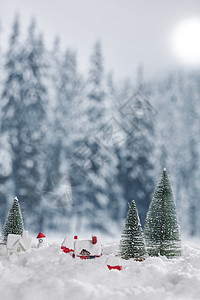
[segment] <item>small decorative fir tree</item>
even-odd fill
[[[120,243],[119,250],[119,254],[122,258],[127,259],[133,258],[137,260],[142,260],[145,258],[146,254],[145,244],[144,240],[143,233],[135,202],[134,200],[133,200],[130,205],[126,220],[124,229]]]
[[[23,231],[23,221],[22,217],[19,203],[17,197],[15,197],[13,203],[13,204],[7,216],[7,218],[4,224],[3,230],[2,233],[2,238],[5,244],[7,242],[7,238],[8,234],[17,234],[21,235]]]
[[[146,219],[144,231],[147,249],[148,254],[151,256],[156,256],[160,255],[165,256],[168,258],[178,257],[181,256],[181,242],[179,228],[177,218],[176,207],[174,199],[173,193],[169,179],[165,167],[164,169],[161,178],[160,182],[158,184],[148,211]]]

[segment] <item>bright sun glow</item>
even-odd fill
[[[189,19],[191,20],[184,21],[177,25],[175,29],[172,34],[172,48],[177,57],[183,62],[189,64],[195,65],[200,64],[200,19]]]

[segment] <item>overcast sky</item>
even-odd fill
[[[56,35],[60,35],[63,49],[69,47],[73,48],[77,51],[80,70],[85,70],[88,64],[88,57],[91,51],[92,46],[98,38],[102,41],[104,57],[107,69],[113,70],[117,77],[133,76],[138,65],[143,63],[146,76],[153,76],[170,68],[177,63],[176,58],[171,51],[169,42],[171,34],[176,26],[180,21],[196,17],[200,18],[200,0],[110,0],[31,0],[0,0],[0,17],[2,30],[1,35],[1,45],[5,48],[13,19],[16,12],[20,14],[23,30],[28,26],[31,17],[35,16],[37,20],[37,27],[43,32],[46,44],[50,48]]]

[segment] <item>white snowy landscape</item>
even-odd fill
[[[183,256],[178,259],[168,259],[164,257],[151,257],[142,262],[137,262],[132,259],[128,261],[122,260],[123,267],[122,271],[108,269],[105,263],[107,256],[112,253],[117,253],[118,247],[118,243],[114,242],[109,242],[103,243],[103,254],[99,259],[83,260],[77,258],[73,259],[70,255],[65,253],[60,249],[61,241],[55,242],[51,242],[48,248],[40,249],[34,248],[24,253],[6,258],[0,257],[0,299],[12,300],[16,299],[27,300],[39,300],[90,299],[132,299],[143,300],[150,299],[159,300],[186,299],[188,300],[200,298],[200,245],[189,243],[183,243]]]
[[[0,300],[189,300],[200,299],[200,88],[200,0],[139,0],[61,0],[53,1],[1,0],[0,19]]]

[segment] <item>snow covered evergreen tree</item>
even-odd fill
[[[46,180],[44,190],[46,195],[44,197],[50,205],[47,213],[49,217],[45,224],[49,221],[49,226],[62,227],[66,227],[71,231],[71,219],[73,216],[71,209],[72,196],[65,195],[66,191],[73,194],[70,181],[73,176],[76,180],[75,171],[71,167],[71,162],[75,146],[74,144],[76,140],[82,138],[81,134],[77,136],[78,126],[83,113],[79,109],[78,100],[82,95],[82,79],[78,71],[75,51],[68,49],[63,53],[60,49],[59,38],[56,38],[49,59],[50,72],[49,91],[50,98],[47,115],[48,130],[47,135],[46,153],[49,158],[46,162],[45,172],[46,170]],[[57,210],[57,212],[55,216],[55,206]]]
[[[10,189],[13,191],[10,193],[18,192],[14,187],[18,177],[17,174],[17,165],[18,157],[16,160],[15,158],[18,152],[19,146],[18,136],[19,132],[19,124],[20,118],[23,108],[21,102],[21,88],[23,84],[23,71],[21,66],[23,58],[22,57],[22,47],[20,41],[19,20],[17,15],[14,21],[9,43],[9,47],[5,57],[4,75],[5,79],[4,80],[1,98],[1,132],[6,141],[7,147],[7,153],[10,157],[11,165],[11,169],[7,177],[7,181],[11,181]],[[4,186],[7,184],[4,182]]]
[[[145,218],[150,202],[150,196],[153,191],[152,187],[153,185],[153,171],[154,167],[151,159],[154,157],[154,142],[155,112],[149,101],[140,93],[136,93],[131,97],[124,100],[124,104],[121,108],[121,123],[126,133],[126,139],[124,145],[118,150],[118,160],[119,162],[118,167],[119,171],[118,175],[118,179],[124,187],[124,197],[129,203],[132,198],[136,199],[136,203],[140,216],[142,225],[144,224]]]
[[[104,71],[103,58],[101,45],[98,41],[94,46],[90,60],[88,76],[83,92],[75,109],[78,120],[74,125],[76,135],[74,141],[74,156],[72,169],[73,173],[73,183],[78,186],[79,195],[73,205],[74,211],[77,211],[77,226],[80,227],[80,222],[82,222],[82,227],[99,230],[107,232],[109,227],[103,221],[105,217],[111,221],[112,225],[116,224],[118,227],[120,222],[115,221],[122,221],[123,210],[120,205],[124,203],[121,201],[122,190],[121,186],[117,184],[117,157],[115,157],[115,149],[112,149],[112,156],[105,147],[110,147],[109,142],[113,137],[109,135],[109,128],[112,133],[112,123],[110,129],[108,124],[114,112],[114,102],[114,98],[111,94],[111,90],[106,83],[106,79]],[[90,186],[90,189],[85,187]]]
[[[76,131],[82,133],[76,136],[76,140],[74,140],[75,158],[73,167],[75,178],[73,175],[73,181],[78,183],[78,187],[81,192],[81,197],[74,204],[75,210],[80,210],[78,222],[84,221],[84,226],[90,228],[104,228],[104,224],[99,221],[99,217],[101,214],[101,206],[107,203],[107,198],[105,201],[102,189],[104,185],[104,179],[100,175],[101,168],[103,164],[103,160],[101,153],[100,145],[95,138],[95,136],[99,128],[104,122],[103,118],[104,116],[104,78],[103,61],[100,42],[97,42],[94,46],[90,60],[88,76],[82,96],[79,100],[80,102],[77,108],[80,114],[78,127]],[[84,188],[90,184],[90,189]]]
[[[17,197],[15,197],[11,208],[7,216],[7,218],[4,225],[1,237],[2,237],[3,240],[5,244],[6,243],[8,234],[17,234],[21,235],[23,231],[23,221],[20,206]]]
[[[141,260],[145,258],[146,254],[145,244],[143,235],[143,231],[140,222],[137,210],[134,199],[130,205],[125,224],[124,230],[122,234],[122,238],[120,242],[119,250],[119,254],[122,258],[126,259],[133,258],[139,260]]]
[[[103,58],[102,54],[101,43],[100,42],[96,42],[94,46],[93,52],[90,58],[90,64],[89,75],[88,77],[86,90],[87,92],[87,96],[89,100],[90,112],[90,117],[92,121],[98,121],[100,117],[101,117],[103,113],[102,108],[102,103],[105,97],[105,93],[104,88],[105,90],[104,81],[104,75]]]
[[[44,49],[41,37],[38,37],[35,32],[35,25],[34,20],[31,24],[26,42],[23,45],[19,40],[19,22],[17,18],[14,24],[13,31],[10,41],[10,47],[7,54],[5,67],[6,71],[6,75],[2,97],[3,103],[2,126],[2,130],[7,136],[12,149],[12,175],[13,191],[20,196],[22,206],[25,212],[39,210],[42,193],[44,174],[44,164],[45,158],[43,145],[45,141],[45,129],[44,125],[45,119],[45,111],[46,97],[47,93],[44,82],[44,72],[45,66],[44,53]],[[26,219],[30,225],[40,227],[40,215],[36,213],[34,222],[31,218]]]
[[[165,256],[168,258],[178,257],[181,256],[181,242],[175,203],[173,193],[169,179],[167,174],[166,169],[164,169],[160,180],[155,191],[154,196],[150,205],[149,210],[147,214],[144,231],[145,235],[146,244],[148,253],[151,256],[156,256],[160,255]]]

